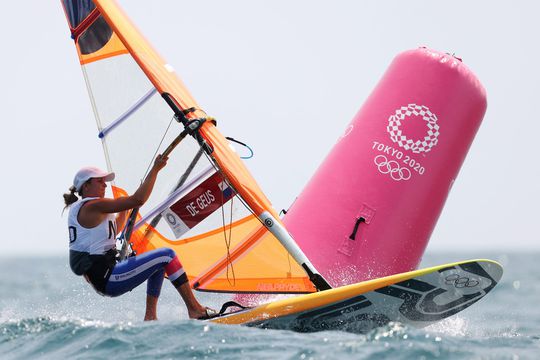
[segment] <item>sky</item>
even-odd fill
[[[231,0],[227,1],[121,0],[120,4],[157,51],[171,64],[206,112],[217,118],[222,133],[249,143],[256,155],[246,163],[277,209],[288,208],[310,178],[375,86],[394,57],[402,51],[423,46],[455,54],[475,73],[487,90],[488,106],[486,115],[453,187],[426,251],[540,251],[538,224],[540,196],[540,118],[537,107],[540,93],[540,41],[539,2],[533,1],[460,0],[456,1],[284,1]],[[4,170],[0,179],[4,194],[0,213],[3,223],[3,256],[66,254],[68,249],[67,214],[62,215],[62,195],[71,184],[75,172],[84,165],[106,166],[85,84],[60,1],[10,1],[0,26],[3,48],[0,64],[2,70],[1,111],[4,135],[0,147]]]

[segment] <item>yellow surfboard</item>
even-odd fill
[[[502,266],[493,260],[468,260],[399,274],[324,291],[272,302],[255,307],[221,315],[208,321],[223,324],[238,324],[275,329],[286,329],[302,332],[310,332],[326,330],[340,330],[356,332],[365,332],[393,321],[416,327],[424,327],[460,312],[479,300],[492,290],[499,281],[503,272]]]

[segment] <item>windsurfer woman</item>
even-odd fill
[[[127,219],[127,211],[142,206],[150,196],[159,171],[165,166],[168,158],[159,155],[145,180],[132,195],[115,199],[105,198],[106,182],[114,180],[114,173],[108,173],[93,167],[82,168],[76,175],[70,193],[64,194],[65,205],[69,208],[68,224],[70,241],[70,267],[75,274],[84,276],[97,292],[103,295],[114,297],[130,291],[147,280],[147,294],[145,320],[157,320],[157,304],[165,272],[187,306],[189,318],[199,319],[211,316],[215,311],[201,305],[195,297],[189,285],[187,276],[178,258],[173,250],[168,248],[161,248],[138,255],[117,263],[116,236],[116,228],[123,228]],[[81,200],[76,196],[75,192],[81,195]]]

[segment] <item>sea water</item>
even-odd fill
[[[102,359],[106,358],[127,359],[377,359],[540,359],[540,273],[537,262],[540,253],[500,253],[484,253],[480,257],[498,260],[506,268],[501,283],[483,299],[464,311],[430,327],[419,329],[393,323],[365,334],[355,334],[338,331],[319,332],[310,334],[213,324],[187,319],[186,311],[172,287],[166,280],[160,301],[157,322],[142,322],[146,289],[143,285],[130,293],[115,299],[99,297],[81,278],[70,273],[66,257],[28,258],[0,258],[0,359]],[[421,268],[480,256],[474,253],[436,253],[425,255]],[[201,302],[212,307],[219,307],[229,296],[204,293],[196,293]]]

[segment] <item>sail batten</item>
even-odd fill
[[[98,137],[101,138],[105,137],[107,134],[119,125],[136,111],[154,95],[158,92],[155,88],[150,89],[144,96],[134,104],[123,114],[109,125],[99,132]]]

